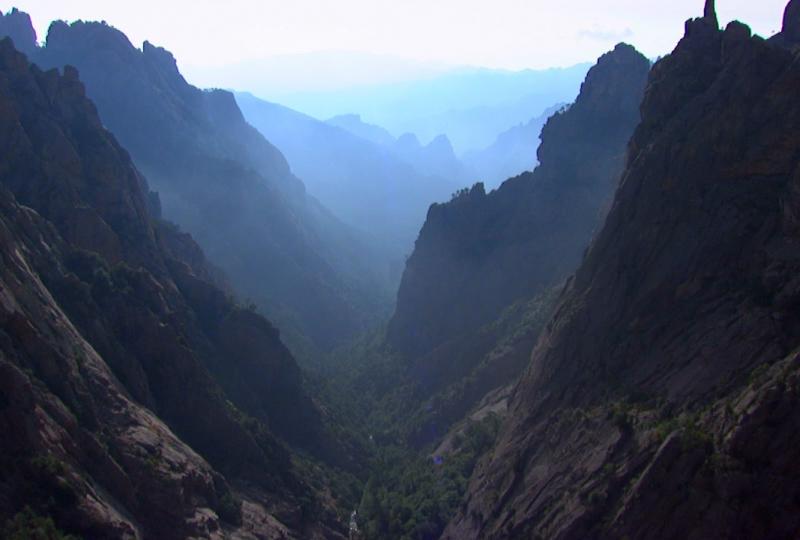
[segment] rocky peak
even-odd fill
[[[13,40],[15,48],[30,57],[35,52],[37,45],[37,36],[32,24],[31,20],[28,14],[20,11],[15,7],[9,12],[4,14],[0,11],[0,36],[8,36]]]
[[[702,36],[709,37],[719,32],[719,24],[715,6],[715,0],[706,0],[703,16],[687,20],[685,24],[685,37],[691,37]]]
[[[421,144],[418,138],[415,134],[411,133],[404,133],[398,138],[396,143],[398,150],[403,151],[412,151],[421,149]]]
[[[57,49],[63,51],[70,51],[74,53],[88,54],[89,51],[102,50],[107,53],[112,52],[122,59],[130,61],[135,49],[125,34],[104,22],[91,22],[77,21],[70,24],[64,21],[60,20],[52,23],[49,28],[45,46],[49,49]]]
[[[712,25],[716,28],[719,28],[719,24],[715,6],[715,0],[706,0],[704,11],[703,20]]]
[[[453,152],[453,148],[451,143],[449,139],[446,134],[441,134],[432,139],[431,141],[427,146],[429,149],[450,154],[454,153]]]
[[[782,33],[786,40],[792,43],[796,43],[800,42],[800,0],[791,0],[787,5],[784,12],[782,31]]]
[[[620,89],[626,81],[621,75],[626,72],[627,68],[642,66],[642,55],[632,46],[626,43],[619,43],[610,51],[602,55],[597,62],[589,71],[576,101],[576,105],[581,105],[585,103],[596,103],[594,97],[598,93],[610,94],[610,92],[603,92],[604,88],[610,85],[615,85],[615,89]]]
[[[750,34],[742,23],[731,24],[724,32],[696,18],[674,52],[657,63],[650,75],[640,124],[629,146],[629,157],[609,215],[564,293],[509,404],[511,414],[498,443],[473,477],[466,502],[444,537],[449,539],[554,538],[791,538],[798,529],[797,417],[800,331],[798,274],[800,255],[797,226],[800,110],[796,97],[800,71],[794,56]]]
[[[142,49],[143,55],[154,63],[159,65],[165,68],[169,71],[178,72],[177,63],[171,52],[162,47],[156,46],[152,44],[148,41],[144,41]]]

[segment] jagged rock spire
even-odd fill
[[[703,19],[713,24],[717,28],[719,27],[718,18],[716,13],[715,4],[715,0],[706,0]]]
[[[782,33],[787,41],[794,42],[800,41],[800,0],[790,0],[788,3],[784,12]]]

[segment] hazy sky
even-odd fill
[[[343,51],[392,56],[427,64],[465,65],[512,69],[564,66],[595,59],[619,40],[630,42],[651,58],[670,51],[682,34],[684,20],[702,13],[703,0],[274,0],[228,0],[224,2],[204,0],[18,0],[13,4],[2,1],[3,12],[14,5],[31,14],[41,40],[51,19],[104,20],[124,31],[138,47],[145,38],[174,52],[182,68],[189,72],[274,56],[302,54],[323,51]],[[779,29],[785,0],[717,0],[717,8],[722,24],[737,18],[751,25],[755,32],[768,36]]]

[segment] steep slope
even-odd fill
[[[789,2],[782,34],[769,44],[738,22],[719,32],[713,1],[707,1],[705,17],[687,22],[685,36],[674,51],[653,67],[642,108],[642,121],[631,142],[627,168],[605,227],[595,241],[533,353],[530,366],[515,392],[500,440],[473,477],[464,506],[448,528],[444,538],[791,538],[799,531],[798,420],[800,416],[800,318],[798,314],[800,138],[800,109],[796,97],[800,73],[796,50],[800,28],[798,1]]]
[[[432,201],[445,200],[461,186],[453,178],[428,176],[419,172],[399,158],[391,151],[338,128],[279,105],[264,101],[247,94],[237,94],[237,100],[247,119],[285,153],[294,171],[303,177],[312,191],[330,208],[354,227],[370,233],[374,241],[381,244],[393,268],[401,266],[403,259],[411,250],[414,238],[425,218],[425,212]],[[395,285],[399,279],[399,271],[393,271]]]
[[[524,123],[513,127],[501,133],[491,145],[483,149],[466,153],[462,159],[465,165],[490,191],[500,186],[505,180],[519,175],[526,171],[531,171],[538,165],[535,153],[530,149],[539,147],[541,132],[548,119],[559,110],[563,108],[563,105],[556,105],[546,110],[543,114]]]
[[[595,229],[604,217],[624,162],[625,146],[639,118],[638,108],[650,63],[630,46],[620,44],[614,51],[603,56],[590,71],[575,105],[553,116],[544,128],[538,154],[541,165],[534,171],[506,181],[499,189],[486,195],[482,183],[463,191],[449,203],[433,205],[406,267],[398,294],[397,307],[386,338],[394,348],[407,356],[418,357],[447,341],[470,333],[496,319],[505,308],[522,299],[530,299],[566,277],[576,266]]]
[[[281,153],[244,120],[230,92],[200,90],[184,81],[171,54],[146,42],[141,51],[133,47],[123,33],[103,23],[52,23],[45,48],[33,48],[32,60],[44,67],[76,66],[107,127],[117,136],[160,195],[165,215],[192,233],[212,261],[228,273],[238,292],[275,318],[295,344],[301,334],[310,338],[314,347],[329,348],[361,331],[388,303],[380,280],[371,266],[368,249],[343,225],[305,191],[302,182],[293,175]]]
[[[28,507],[54,518],[60,528],[90,538],[203,538],[255,534],[265,537],[337,535],[327,524],[339,527],[327,501],[322,503],[295,468],[283,440],[325,460],[349,467],[339,444],[326,433],[323,414],[304,391],[302,374],[268,321],[238,305],[206,279],[211,274],[197,245],[173,226],[156,219],[157,204],[127,153],[103,127],[74,67],[44,72],[33,66],[6,39],[0,42],[0,323],[0,459],[5,473],[0,480],[0,521]],[[314,501],[319,511],[313,520],[303,510]]]

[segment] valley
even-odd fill
[[[199,88],[184,77],[181,58],[147,40],[138,48],[120,28],[103,21],[53,21],[40,37],[29,14],[15,8],[0,14],[0,495],[0,537],[12,539],[337,539],[360,540],[795,538],[800,532],[798,437],[800,430],[800,129],[800,1],[787,2],[780,31],[765,39],[741,21],[720,24],[716,2],[707,0],[686,23],[672,51],[654,60],[629,43],[612,44],[592,61],[563,68],[512,71],[458,68],[409,81],[286,95],[277,103],[262,90]]]

